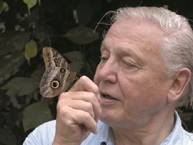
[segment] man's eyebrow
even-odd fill
[[[107,45],[106,41],[103,40],[100,47],[101,51],[104,50],[108,50],[108,43]]]
[[[119,49],[120,53],[129,55],[130,56],[136,56],[137,58],[137,56],[136,52],[129,48],[121,48],[123,49]]]

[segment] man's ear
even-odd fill
[[[181,97],[184,92],[185,92],[188,85],[190,81],[191,77],[191,71],[187,68],[183,68],[181,69],[177,72],[176,73],[173,78],[173,82],[168,93],[168,101],[171,102],[177,102]]]

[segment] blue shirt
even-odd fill
[[[55,128],[56,122],[55,120],[43,124],[35,129],[25,140],[23,145],[52,145],[55,133]],[[182,128],[181,121],[178,114],[176,113],[175,112],[175,117],[176,119],[174,127],[172,131],[168,136],[160,145],[193,145],[193,134],[191,133],[189,133]],[[98,134],[92,134],[92,133],[80,144],[83,145],[114,145],[114,141],[112,132],[111,128],[107,125],[100,121],[98,123]]]

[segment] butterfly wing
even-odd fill
[[[45,69],[46,69],[42,77],[40,84],[40,93],[43,97],[50,98],[57,96],[63,92],[68,90],[73,82],[77,79],[76,76],[76,74],[70,70],[68,62],[67,62],[61,54],[54,49],[50,47],[47,47],[43,48],[43,56],[45,65]]]

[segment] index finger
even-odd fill
[[[86,91],[94,93],[96,96],[97,94],[98,96],[99,92],[97,85],[90,79],[86,76],[83,76],[78,79],[78,80],[72,87],[69,91],[73,91],[71,92],[76,91]]]

